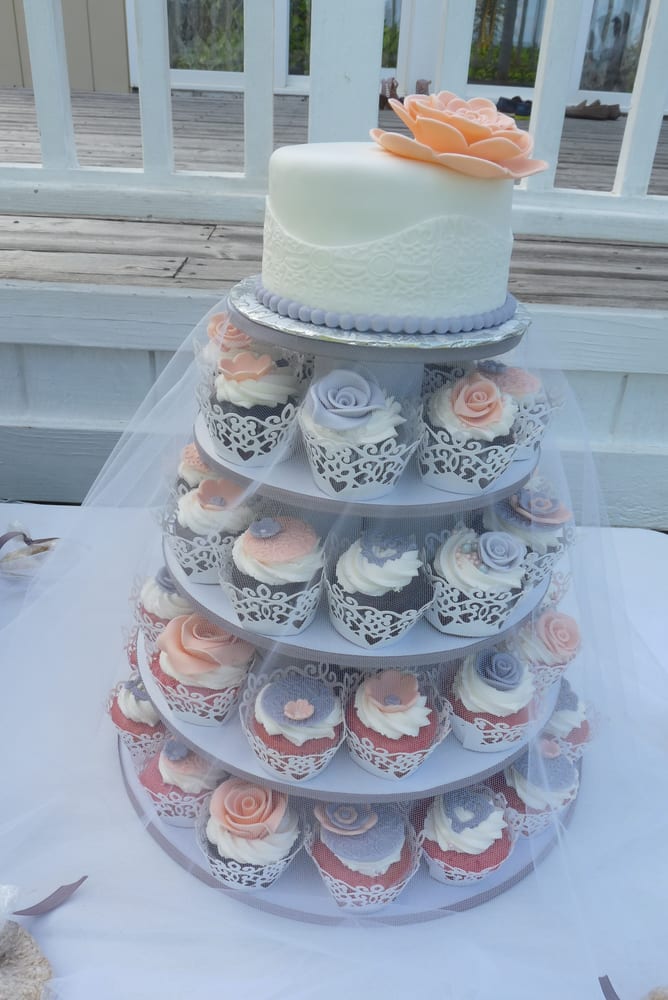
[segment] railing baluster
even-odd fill
[[[244,0],[244,139],[246,179],[256,187],[266,184],[268,160],[273,148],[274,33],[274,9],[273,0]]]
[[[471,41],[473,33],[476,0],[443,0],[443,9],[440,22],[440,35],[439,54],[432,86],[433,91],[447,90],[464,96],[467,88]]]
[[[161,176],[173,173],[174,165],[168,31],[166,0],[140,0],[135,5],[137,44],[137,57],[144,171],[146,175]]]
[[[24,0],[24,11],[29,50],[36,112],[39,128],[43,167],[53,169],[76,168],[78,164],[72,118],[70,90],[61,0]]]
[[[288,82],[289,68],[290,22],[290,0],[274,0],[274,87],[279,88],[285,88]]]
[[[665,71],[666,55],[664,38],[668,37],[668,5],[662,0],[653,0],[650,7],[632,95],[631,108],[624,133],[613,189],[615,195],[641,195],[647,192],[663,118],[663,113],[668,95],[668,78]]]

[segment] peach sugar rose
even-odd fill
[[[212,316],[207,326],[207,337],[226,351],[240,350],[246,350],[253,344],[250,337],[230,322],[228,313],[217,313]]]
[[[580,632],[576,621],[571,617],[563,613],[552,611],[547,611],[540,616],[535,625],[536,634],[549,652],[563,661],[567,661],[573,658],[578,651],[580,644]]]
[[[453,386],[451,392],[451,405],[454,413],[461,423],[468,427],[486,427],[500,422],[504,413],[504,401],[500,391],[493,381],[473,374],[457,381]]]
[[[159,649],[167,655],[175,671],[183,677],[191,678],[195,684],[198,677],[221,667],[242,667],[249,663],[254,651],[254,646],[223,630],[200,615],[194,614],[187,616],[180,616],[171,620],[159,636],[157,642]]]
[[[229,778],[216,788],[210,802],[210,815],[226,830],[238,837],[249,840],[259,839],[269,836],[277,831],[286,812],[287,806],[287,795],[255,785],[238,778]]]
[[[384,149],[393,154],[442,166],[466,175],[483,179],[518,179],[547,169],[546,161],[531,159],[533,140],[529,133],[521,130],[512,118],[497,111],[492,101],[484,98],[476,98],[466,101],[447,91],[432,95],[413,95],[405,97],[403,105],[393,98],[389,102],[395,112],[413,134],[413,138],[375,128],[369,134]]]

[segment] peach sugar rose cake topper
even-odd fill
[[[406,158],[419,160],[448,168],[457,172],[482,179],[518,179],[547,169],[547,162],[531,158],[533,140],[529,133],[519,129],[514,119],[497,111],[493,102],[485,98],[476,98],[466,101],[447,91],[431,95],[412,95],[405,97],[403,105],[396,99],[389,100],[391,107],[413,134],[413,138],[375,128],[370,131],[371,137],[386,151]]]

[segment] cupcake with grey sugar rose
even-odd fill
[[[334,540],[329,575],[326,586],[331,622],[337,631],[356,645],[367,648],[383,645],[396,641],[415,625],[430,604],[433,596],[433,589],[426,577],[415,539],[373,528],[366,531],[341,552],[341,548]]]
[[[362,370],[336,369],[311,384],[299,413],[299,422],[314,482],[329,497],[367,499],[383,496],[393,489],[417,444],[416,420],[406,413],[400,402],[386,392],[371,374]]]

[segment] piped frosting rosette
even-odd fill
[[[532,676],[527,667],[510,653],[491,647],[473,653],[466,657],[454,677],[450,694],[452,731],[466,750],[495,752],[518,745],[527,739],[538,721],[539,702],[535,694]]]
[[[526,549],[524,544],[507,533],[498,531],[483,532],[480,536],[472,529],[461,526],[450,532],[427,536],[425,557],[428,578],[434,587],[434,601],[426,611],[426,619],[440,631],[461,636],[480,637],[494,635],[501,629],[523,595]],[[430,551],[434,551],[433,558],[429,559]]]
[[[527,579],[530,584],[535,585],[545,578],[575,539],[575,527],[572,512],[563,504],[550,484],[540,479],[533,479],[529,484],[508,498],[498,502],[484,511],[483,520],[485,527],[494,531],[507,531],[527,546]]]
[[[107,710],[123,744],[129,752],[135,769],[140,770],[148,760],[160,750],[167,736],[167,731],[140,678],[133,677],[118,684],[110,693],[107,700]]]
[[[554,409],[538,376],[523,368],[506,365],[496,360],[487,360],[478,363],[477,368],[479,372],[496,384],[500,391],[512,397],[517,405],[517,412],[513,427],[517,445],[514,460],[528,459],[534,456],[549,425]]]
[[[268,888],[285,870],[295,857],[302,845],[298,816],[285,794],[238,778],[228,778],[217,787],[200,812],[196,828],[198,842],[207,860],[212,875],[227,888],[242,891],[254,891]]]
[[[315,827],[307,832],[305,843],[306,849],[318,868],[327,888],[339,907],[355,912],[380,909],[395,900],[419,867],[419,847],[415,831],[399,808],[393,805],[346,803],[319,803],[314,807]]]
[[[343,704],[347,683],[341,683],[326,665],[308,664],[274,671],[270,675],[250,676],[240,706],[242,728],[256,757],[269,773],[295,781],[307,781],[321,771],[330,763],[344,739]]]
[[[222,779],[221,768],[204,759],[176,738],[168,738],[158,753],[146,764],[140,775],[140,782],[154,805],[157,815],[169,825],[181,827],[193,827],[204,800]]]
[[[418,450],[418,460],[421,476],[425,482],[437,489],[470,495],[479,495],[496,481],[508,467],[513,459],[516,445],[513,427],[517,412],[517,404],[509,395],[501,392],[494,382],[479,373],[474,372],[429,394],[424,401],[424,430]]]
[[[285,359],[276,360],[267,353],[259,354],[252,351],[241,351],[233,356],[220,358],[213,384],[206,380],[198,387],[198,401],[216,452],[232,464],[251,467],[261,467],[288,458],[297,427],[296,416],[300,393],[299,379]]]
[[[391,669],[368,678],[359,685],[346,710],[347,745],[352,760],[362,768],[380,777],[391,779],[401,779],[413,773],[445,738],[450,731],[449,706],[436,693],[426,678],[419,680],[414,674]]]
[[[155,653],[157,638],[169,621],[178,616],[192,613],[194,609],[190,601],[179,594],[167,567],[162,566],[154,576],[146,579],[141,587],[135,610],[136,620],[143,634],[145,651],[149,657]]]
[[[557,698],[553,712],[543,731],[543,735],[557,741],[561,747],[563,753],[574,761],[580,760],[592,737],[592,724],[586,704],[571,686],[566,678],[562,677]]]
[[[553,608],[547,608],[532,617],[513,635],[507,641],[508,648],[523,662],[527,664],[534,677],[534,683],[538,692],[548,688],[558,681],[579,652],[581,643],[580,630],[574,618]]]
[[[371,499],[385,495],[393,489],[417,446],[420,433],[419,421],[415,410],[387,395],[370,373],[349,369],[336,369],[311,384],[299,413],[299,422],[314,483],[327,495],[334,498]]]
[[[167,542],[179,565],[192,583],[217,584],[220,563],[225,550],[231,547],[235,537],[248,526],[254,516],[252,506],[243,500],[244,490],[228,479],[206,479],[198,487],[179,496],[172,494],[168,502],[163,527]]]
[[[530,836],[541,832],[561,817],[577,796],[579,785],[579,772],[573,761],[565,754],[557,741],[547,738],[541,738],[504,770],[501,790],[508,803],[508,822],[524,836]]]
[[[215,726],[225,721],[234,709],[240,689],[254,660],[255,650],[251,644],[224,630],[199,614],[172,619],[157,639],[158,653],[151,659],[150,670],[170,709],[176,718],[198,725]]]
[[[260,518],[252,522],[247,531],[238,537],[221,562],[220,582],[241,624],[248,630],[274,636],[298,634],[311,623],[319,603],[324,557],[319,538],[313,528],[307,523],[292,517]]]
[[[420,838],[423,852],[431,877],[447,884],[464,884],[485,879],[500,867],[509,857],[517,838],[517,831],[506,822],[506,803],[504,797],[483,784],[466,787],[435,797],[428,808]]]
[[[379,647],[397,641],[417,623],[433,600],[433,589],[426,575],[416,543],[412,539],[377,529],[369,529],[357,540],[331,538],[328,543],[327,566],[325,585],[331,622],[337,632],[354,644],[367,649]]]

